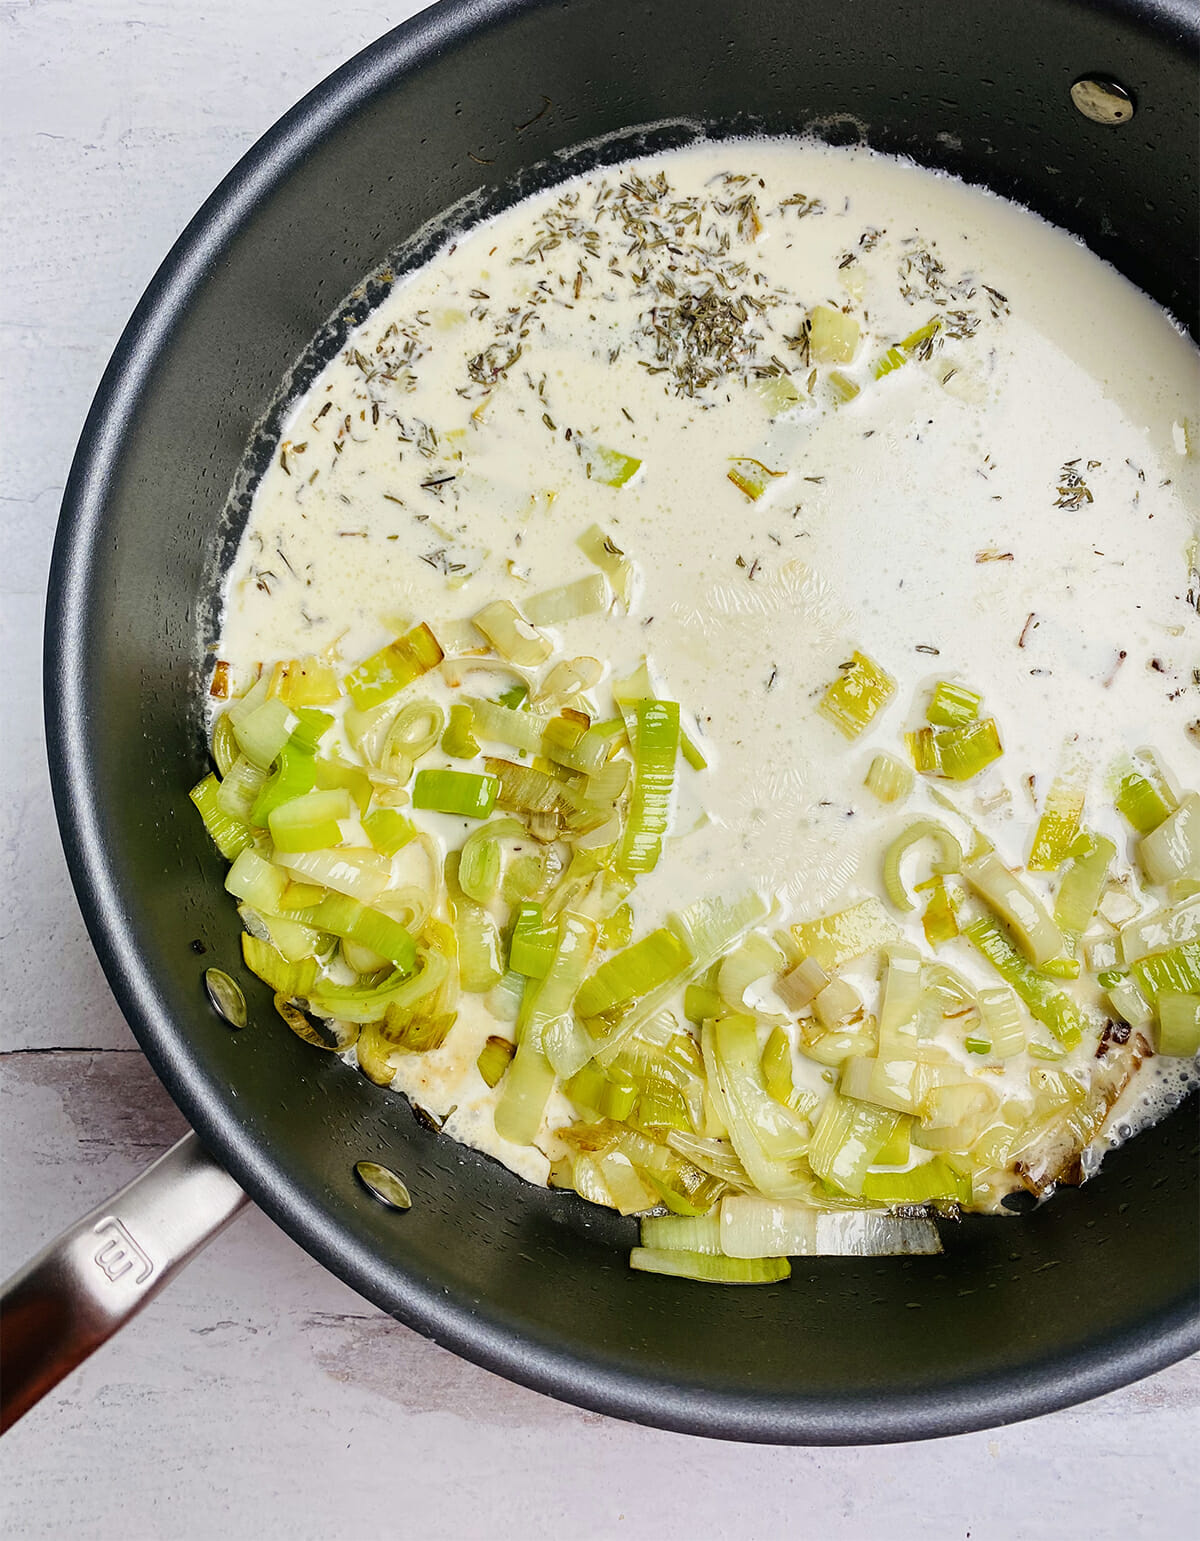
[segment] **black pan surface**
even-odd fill
[[[82,909],[112,988],[159,1075],[207,1144],[267,1212],[317,1258],[386,1311],[468,1358],[554,1396],[630,1419],[709,1435],[777,1442],[887,1442],[955,1432],[1042,1413],[1147,1374],[1198,1347],[1195,1107],[1186,1107],[1109,1159],[1097,1180],[1019,1221],[968,1220],[950,1234],[944,1258],[800,1262],[789,1284],[747,1291],[709,1289],[627,1271],[634,1225],[568,1196],[531,1188],[486,1159],[419,1126],[405,1103],[303,1045],[275,1020],[264,988],[240,968],[236,918],[221,889],[222,867],[185,798],[205,767],[201,695],[215,584],[246,503],[225,507],[250,440],[269,443],[278,385],[319,332],[326,351],[340,334],[326,323],[352,285],[407,245],[431,218],[470,197],[481,214],[585,165],[714,133],[814,130],[837,142],[859,139],[991,186],[1079,234],[1197,333],[1197,6],[1189,0],[745,0],[450,0],[380,40],[308,96],[245,157],[186,229],[136,311],[99,388],[65,494],[48,600],[46,666],[48,741],[59,822]],[[1083,74],[1115,76],[1136,98],[1136,116],[1119,129],[1088,122],[1072,107],[1068,87]],[[234,1034],[207,1007],[200,977],[215,962],[244,978],[252,1027]],[[364,1156],[386,1161],[406,1175],[415,1203],[404,1216],[384,1210],[357,1185],[351,1167]],[[338,313],[361,314],[369,288]]]

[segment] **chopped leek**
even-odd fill
[[[672,929],[660,928],[606,961],[583,983],[576,1000],[576,1009],[584,1019],[611,1016],[664,985],[678,980],[693,961],[693,954],[683,939]]]
[[[860,1211],[827,1212],[803,1203],[766,1199],[753,1195],[728,1195],[722,1199],[720,1209],[720,1243],[723,1253],[732,1257],[838,1255],[881,1256],[936,1254],[943,1251],[935,1223],[923,1217],[904,1217]]]
[[[877,360],[873,371],[875,379],[880,379],[904,365],[907,361],[906,354],[893,345]]]
[[[589,478],[616,488],[624,487],[643,465],[640,459],[602,445],[594,444],[585,451]]]
[[[945,1157],[936,1156],[931,1160],[902,1172],[868,1172],[862,1182],[861,1197],[872,1203],[893,1206],[907,1206],[938,1202],[961,1204],[971,1203],[972,1183],[970,1177],[959,1174]]]
[[[1200,793],[1190,792],[1179,803],[1151,832],[1145,834],[1138,845],[1139,859],[1150,881],[1163,884],[1178,880],[1200,881]]]
[[[389,857],[405,847],[416,836],[416,829],[408,818],[394,809],[378,808],[368,812],[362,819],[363,828],[375,849],[383,855]]]
[[[531,624],[537,627],[558,625],[581,616],[605,610],[610,602],[609,585],[603,572],[597,572],[567,584],[532,595],[522,601],[525,615]]]
[[[836,1188],[855,1196],[861,1196],[869,1167],[874,1164],[879,1152],[895,1132],[899,1115],[886,1109],[834,1093],[825,1103],[813,1131],[808,1151],[808,1161],[814,1173]]]
[[[309,957],[290,963],[269,943],[243,932],[241,939],[243,958],[248,968],[267,984],[274,994],[303,999],[308,996],[314,984],[316,973],[316,958]]]
[[[637,1247],[630,1252],[630,1265],[634,1270],[680,1277],[700,1282],[732,1284],[767,1284],[780,1282],[790,1276],[790,1265],[786,1258],[737,1259],[697,1252]]]
[[[491,831],[493,827],[486,825],[472,832],[462,847],[457,877],[463,893],[470,899],[482,904],[492,899],[500,881],[501,856],[499,842]]]
[[[861,332],[860,324],[854,318],[830,306],[821,304],[813,308],[808,317],[809,358],[815,363],[850,363],[856,354]]]
[[[959,929],[956,904],[943,878],[937,875],[928,885],[929,895],[922,918],[922,927],[928,943],[935,948],[959,935]]]
[[[342,839],[340,821],[351,817],[351,805],[349,795],[343,788],[325,791],[314,791],[294,799],[272,810],[267,818],[272,840],[278,852],[291,853],[321,851],[340,844]]]
[[[865,781],[866,787],[882,802],[889,804],[907,797],[911,791],[913,783],[912,770],[895,756],[887,752],[881,752],[872,759]]]
[[[1131,971],[1143,995],[1152,1003],[1157,1002],[1161,992],[1200,993],[1200,941],[1191,941],[1167,950],[1146,955],[1132,962]]]
[[[1067,1048],[1075,1046],[1082,1038],[1085,1019],[1081,1010],[1072,998],[1056,988],[1021,956],[1000,924],[989,917],[982,917],[963,928],[963,933],[1021,998],[1034,1016],[1052,1031]]]
[[[557,925],[543,923],[542,905],[527,902],[518,904],[509,950],[509,968],[529,979],[543,979],[548,971],[557,945]]]
[[[447,725],[441,740],[441,752],[452,758],[471,759],[481,751],[473,732],[474,719],[471,705],[464,702],[457,702],[450,707]]]
[[[386,701],[441,662],[444,655],[428,626],[421,624],[364,661],[346,676],[345,686],[357,710],[364,712]]]
[[[854,651],[849,664],[826,690],[817,709],[839,728],[848,739],[859,736],[896,691],[895,680],[862,652]]]
[[[275,763],[275,768],[262,785],[253,807],[249,822],[260,827],[267,826],[269,817],[274,811],[314,790],[316,783],[316,767],[313,753],[289,741],[280,751]]]
[[[731,468],[727,473],[727,479],[751,501],[756,501],[766,492],[772,480],[782,477],[786,473],[770,469],[758,459],[743,457],[732,457]]]
[[[633,583],[633,564],[609,536],[597,525],[593,525],[577,538],[577,544],[587,557],[606,574],[617,597],[627,609],[631,603]]]
[[[345,895],[331,894],[306,913],[306,919],[311,925],[365,948],[385,959],[403,972],[412,971],[416,960],[416,944],[411,934],[398,922],[381,911],[372,909]]]
[[[970,779],[1002,755],[1003,750],[995,720],[987,718],[965,724],[961,727],[939,732],[934,736],[941,775],[957,781]]]
[[[234,734],[242,753],[255,764],[265,769],[270,766],[291,735],[297,724],[297,719],[285,702],[277,698],[270,698],[249,710],[240,710],[244,702],[248,703],[252,697],[245,697],[242,702],[235,702],[228,711]]]
[[[982,697],[964,686],[948,681],[941,681],[935,687],[930,697],[926,712],[928,722],[937,726],[947,728],[958,728],[977,719]]]
[[[829,983],[829,976],[814,958],[807,957],[776,981],[776,991],[787,1006],[793,1010],[799,1010],[810,1004]]]
[[[245,824],[265,823],[265,815],[263,820],[254,820],[255,805],[270,773],[239,752],[220,782],[216,800],[219,810]]]
[[[450,966],[449,961],[438,951],[428,949],[418,954],[418,966],[414,972],[398,969],[376,984],[337,985],[324,978],[310,988],[308,998],[313,1010],[338,1020],[357,1023],[374,1022],[388,1018],[390,1013],[401,1013],[436,994],[445,982]]]
[[[266,859],[252,848],[245,848],[237,856],[226,875],[225,886],[227,891],[260,911],[270,914],[278,914],[283,907],[285,893],[289,882],[289,876],[287,872]]]
[[[791,931],[803,957],[814,959],[827,974],[832,974],[847,963],[879,947],[901,940],[901,932],[877,898],[870,897],[841,911],[811,921],[793,925]]]
[[[319,757],[314,760],[314,783],[316,788],[324,790],[343,788],[348,792],[360,815],[365,814],[371,800],[374,789],[370,778],[362,769],[347,762],[338,757]]]
[[[847,403],[855,398],[860,392],[860,386],[852,379],[840,371],[832,370],[827,378],[834,396],[835,403],[839,405]]]
[[[1004,986],[981,989],[977,997],[981,1020],[990,1041],[990,1051],[994,1057],[1004,1059],[1019,1053],[1025,1048],[1026,1036],[1021,1010],[1013,991]]]
[[[507,1069],[516,1051],[516,1045],[509,1040],[496,1035],[489,1035],[477,1058],[477,1069],[482,1079],[489,1088],[493,1088],[497,1085]]]
[[[1117,786],[1114,801],[1118,810],[1141,835],[1148,835],[1159,827],[1176,806],[1174,795],[1155,757],[1151,752],[1144,750],[1120,763],[1116,769]]]
[[[962,866],[962,875],[967,883],[1007,924],[1017,937],[1025,954],[1036,967],[1066,951],[1066,941],[1039,898],[1018,879],[999,859],[993,851],[987,851]]]
[[[560,920],[555,951],[545,976],[527,987],[519,1021],[520,1045],[541,1048],[557,1075],[568,1077],[576,1073],[593,1054],[594,1045],[588,1032],[578,1024],[572,1009],[596,943],[596,926],[588,917],[565,911]]]
[[[722,1255],[720,1214],[716,1211],[698,1216],[645,1217],[640,1223],[640,1237],[642,1246],[658,1250],[688,1251],[712,1255]]]
[[[325,850],[291,854],[276,851],[276,861],[301,879],[350,896],[365,904],[374,903],[390,881],[390,865],[376,853],[364,850],[342,848],[337,850]]]
[[[552,643],[507,600],[498,600],[490,603],[472,617],[473,623],[488,639],[499,654],[509,662],[528,667],[535,667],[546,661],[552,651]]]
[[[1063,875],[1055,902],[1054,919],[1062,932],[1077,938],[1090,926],[1105,888],[1109,867],[1116,855],[1116,846],[1106,837],[1085,830],[1075,839],[1067,853],[1069,864]]]
[[[636,731],[632,745],[634,761],[634,783],[618,861],[624,871],[637,874],[651,870],[657,865],[668,824],[679,742],[679,708],[677,703],[644,699],[635,703]]]
[[[902,911],[911,911],[915,906],[904,885],[900,871],[901,862],[908,849],[919,841],[928,838],[933,840],[941,847],[942,859],[934,864],[933,870],[936,874],[955,873],[962,869],[963,854],[961,845],[948,828],[937,820],[922,819],[907,827],[888,847],[884,857],[883,884],[889,899],[896,908]]]
[[[501,783],[494,775],[445,770],[426,769],[418,772],[413,787],[412,796],[414,808],[478,819],[488,818],[495,804]]]
[[[1079,778],[1059,774],[1053,781],[1035,832],[1027,866],[1029,871],[1056,871],[1067,858],[1078,835],[1085,798],[1084,786]]]
[[[546,1105],[555,1082],[555,1073],[544,1053],[537,1044],[522,1041],[504,1080],[504,1089],[495,1111],[494,1120],[496,1131],[501,1138],[522,1146],[531,1145],[537,1137]]]
[[[1165,989],[1160,991],[1157,1000],[1158,1022],[1157,1049],[1159,1054],[1171,1056],[1190,1057],[1200,1052],[1200,994]]]
[[[190,791],[189,796],[201,816],[207,831],[221,854],[230,861],[254,843],[253,831],[245,822],[226,813],[219,807],[218,798],[220,784],[214,774],[210,773]]]

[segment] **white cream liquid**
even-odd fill
[[[862,787],[877,750],[900,754],[937,679],[968,683],[1000,725],[1004,758],[952,794],[989,831],[1005,863],[1021,868],[1039,808],[1067,745],[1093,767],[1086,822],[1118,842],[1118,872],[1132,872],[1130,832],[1112,811],[1104,774],[1116,754],[1149,744],[1184,783],[1197,783],[1200,634],[1188,554],[1199,524],[1200,466],[1188,451],[1200,388],[1200,358],[1163,312],[1076,241],[1014,205],[894,159],[785,141],[745,141],[695,147],[558,187],[473,230],[401,282],[295,407],[278,457],[261,482],[229,585],[220,649],[240,689],[262,662],[322,651],[349,665],[419,619],[440,625],[592,572],[575,540],[596,522],[638,563],[633,607],[569,621],[555,633],[567,655],[594,655],[623,676],[648,654],[656,679],[696,717],[710,769],[683,773],[673,841],[633,894],[636,937],[691,899],[757,887],[779,902],[774,924],[814,916],[880,890],[880,852],[901,827],[926,813],[953,822],[924,786],[890,809]],[[447,1121],[447,1132],[544,1181],[545,1155],[499,1141],[475,1058],[493,1022],[479,997],[463,995],[458,1022],[441,1050],[397,1059],[397,1086]],[[789,340],[815,304],[850,305],[864,335],[848,374],[862,391],[835,409],[826,388],[779,417],[753,382],[753,366],[781,360],[803,392],[811,371]],[[738,369],[689,396],[652,339],[682,295],[705,291],[763,302],[736,338]],[[899,683],[892,701],[854,744],[815,711],[817,699],[855,648],[875,658]],[[1181,1062],[1148,1063],[1122,1098],[1113,1128],[1156,1117]],[[886,349],[937,315],[964,335],[876,381],[871,367]],[[588,478],[578,443],[610,445],[644,462],[621,489]],[[753,456],[781,475],[753,502],[727,479],[732,456]],[[632,212],[653,222],[643,249],[630,218],[629,172],[670,186]],[[981,985],[996,980],[964,941],[938,955]],[[1024,1055],[996,1072],[1006,1096],[1029,1095]],[[426,817],[427,827],[460,844],[464,822]],[[821,1066],[797,1059],[797,1077],[823,1089]],[[411,693],[453,697],[430,677]],[[1067,1062],[1085,1074],[1092,1043]],[[908,929],[925,951],[917,910]],[[569,1116],[557,1098],[548,1124]]]

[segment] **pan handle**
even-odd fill
[[[8,1428],[147,1303],[197,1251],[216,1235],[249,1200],[233,1179],[204,1152],[196,1135],[191,1132],[112,1198],[65,1231],[5,1284],[0,1294],[0,1433]]]

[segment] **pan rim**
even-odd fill
[[[381,90],[467,39],[526,11],[547,8],[554,0],[444,0],[369,45],[310,92],[257,142],[217,187],[179,237],[140,300],[107,365],[86,420],[63,496],[48,585],[44,674],[47,753],[59,829],[79,906],[110,987],[160,1080],[211,1151],[270,1217],[334,1274],[380,1305],[379,1269],[371,1250],[301,1197],[278,1162],[245,1134],[231,1104],[199,1069],[172,1028],[169,1009],[141,958],[103,831],[103,796],[89,769],[87,667],[89,578],[103,534],[104,512],[125,431],[174,328],[205,276],[266,195],[328,134]],[[1030,1418],[1090,1399],[1164,1368],[1200,1348],[1200,1322],[1186,1300],[1140,1321],[1121,1336],[978,1379],[923,1389],[880,1402],[863,1393],[840,1398],[720,1392],[638,1374],[558,1346],[516,1335],[496,1317],[410,1279],[398,1297],[392,1290],[384,1308],[397,1319],[470,1361],[525,1386],[591,1410],[677,1432],[763,1443],[828,1445],[900,1442],[963,1433]],[[1174,0],[1135,7],[1131,0],[1109,0],[1109,9],[1157,12],[1165,25],[1182,22]]]

